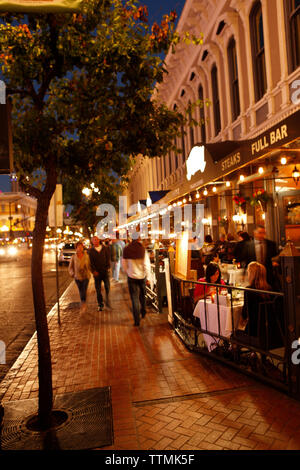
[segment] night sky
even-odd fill
[[[155,20],[159,24],[164,14],[170,13],[173,9],[176,11],[179,17],[183,7],[185,3],[185,0],[144,0],[140,1],[141,5],[146,5],[148,8],[149,17],[148,18],[150,26]],[[9,177],[6,175],[0,175],[0,190],[4,192],[10,191],[10,186]]]

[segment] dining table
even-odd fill
[[[197,303],[193,313],[194,316],[200,319],[200,327],[202,331],[204,341],[207,347],[210,352],[218,346],[220,338],[217,336],[221,336],[229,339],[233,331],[233,324],[235,329],[237,329],[240,322],[243,305],[243,295],[237,296],[231,301],[229,295],[225,296],[218,296],[212,298],[200,299]]]

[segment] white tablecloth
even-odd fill
[[[220,330],[219,332],[218,311],[218,307],[217,303],[212,303],[210,299],[206,299],[206,316],[205,313],[205,306],[204,299],[198,300],[198,302],[194,310],[193,315],[201,319],[200,320],[201,328],[212,333],[220,334],[222,336],[229,338],[232,332],[232,321],[231,306],[219,305],[220,326]],[[234,327],[237,328],[240,318],[243,306],[243,302],[239,301],[240,302],[234,302],[232,306],[233,311]],[[210,351],[216,347],[216,343],[219,339],[203,333],[203,337],[209,351]]]

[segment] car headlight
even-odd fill
[[[13,247],[9,247],[8,252],[9,255],[12,256],[16,255],[18,251],[17,248]]]

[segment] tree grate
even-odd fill
[[[4,403],[4,419],[0,439],[0,450],[52,450],[56,449],[67,450],[82,450],[93,449],[113,445],[113,428],[111,394],[111,387],[105,387],[55,396],[53,409],[62,411],[67,414],[67,418],[61,425],[46,431],[34,431],[27,428],[28,419],[37,412],[38,399],[31,399]]]

